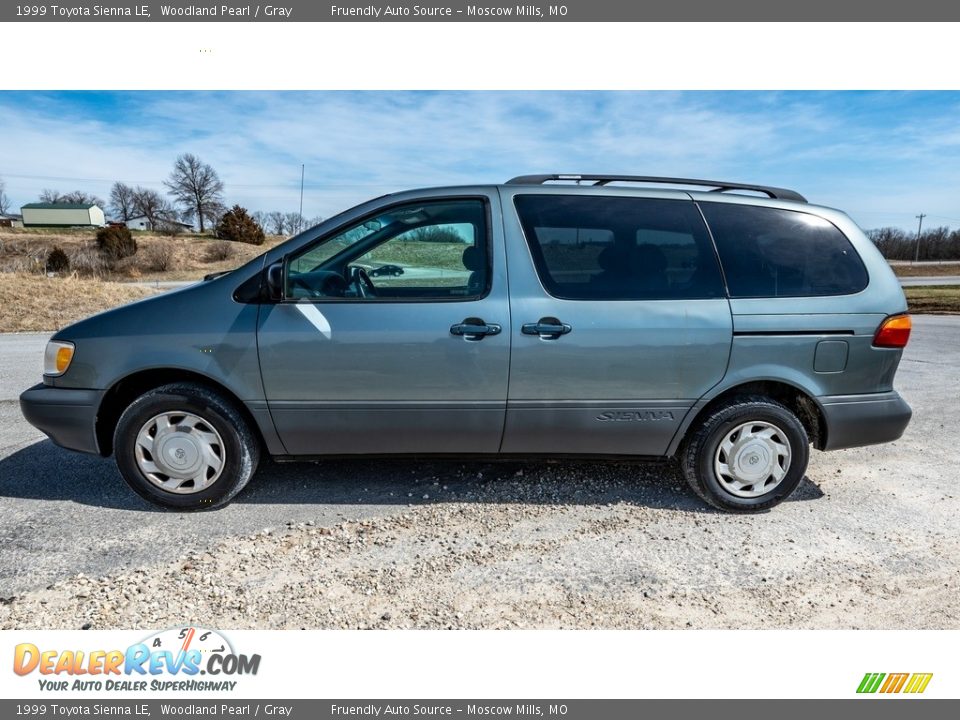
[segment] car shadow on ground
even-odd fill
[[[460,461],[410,458],[392,459],[333,459],[320,462],[278,463],[266,458],[247,487],[232,503],[237,504],[421,505],[448,502],[507,503],[558,505],[590,505],[622,503],[699,513],[717,512],[692,495],[674,462],[560,461]],[[0,498],[68,501],[97,507],[143,512],[160,510],[140,499],[125,484],[112,460],[66,451],[46,439],[21,449],[0,460]],[[824,496],[818,485],[806,477],[789,502],[816,500]]]

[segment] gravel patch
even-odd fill
[[[737,517],[708,511],[683,494],[674,466],[591,465],[538,468],[497,465],[485,472],[473,466],[448,467],[443,477],[461,480],[455,489],[429,478],[415,487],[424,503],[397,514],[320,526],[303,520],[222,541],[208,550],[188,553],[171,562],[93,578],[80,574],[2,602],[0,624],[3,629],[157,627],[189,622],[224,628],[775,628],[950,628],[960,626],[960,574],[955,563],[937,560],[959,556],[956,534],[932,528],[921,534],[884,528],[882,499],[868,510],[882,519],[876,528],[857,527],[857,514],[829,529],[816,517],[829,497],[807,480],[794,500],[769,514]],[[584,503],[570,504],[570,497],[581,495]],[[957,498],[944,498],[956,511]],[[656,506],[666,496],[675,503]]]

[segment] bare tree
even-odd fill
[[[40,195],[40,202],[55,204],[69,203],[82,204],[94,204],[102,208],[106,205],[103,200],[96,195],[79,190],[76,190],[65,194],[53,189],[43,189]]]
[[[138,186],[133,189],[132,205],[135,215],[146,217],[152,229],[157,229],[165,219],[171,219],[175,217],[175,210],[167,200],[158,192],[154,190]]]
[[[304,217],[298,212],[289,212],[285,214],[285,223],[287,231],[292,235],[294,235],[300,232],[304,229]]]
[[[884,256],[890,260],[913,260],[917,254],[920,260],[960,260],[960,230],[951,230],[947,227],[936,227],[925,229],[918,238],[916,231],[907,231],[900,228],[885,227],[868,231],[867,234]],[[919,241],[919,253],[917,246]]]
[[[10,208],[10,203],[9,198],[6,194],[5,190],[6,188],[6,182],[0,177],[0,214],[6,214]]]
[[[59,202],[83,204],[94,204],[101,208],[106,207],[106,203],[99,197],[93,194],[78,190],[76,190],[62,196]]]
[[[214,225],[225,209],[222,196],[223,184],[214,169],[194,155],[188,153],[178,156],[169,179],[164,183],[170,193],[185,209],[184,215],[189,218],[197,217],[200,233],[205,230],[204,220],[210,220]]]
[[[283,212],[273,211],[266,215],[265,221],[266,219],[265,227],[269,226],[269,231],[275,235],[283,235],[286,229],[286,217]]]
[[[115,182],[110,191],[110,209],[113,215],[117,218],[124,221],[130,220],[134,217],[135,211],[134,203],[135,189],[121,182]]]

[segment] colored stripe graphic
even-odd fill
[[[890,673],[880,689],[880,693],[896,693],[900,692],[909,677],[909,673]]]
[[[907,693],[923,693],[932,678],[933,674],[931,673],[914,673],[904,692]]]
[[[859,694],[870,694],[874,693],[889,694],[905,693],[914,694],[923,693],[933,677],[933,673],[892,673],[888,675],[883,673],[871,673],[867,672],[864,676],[856,691]]]
[[[885,676],[885,673],[866,673],[857,690],[857,693],[872,693],[876,692]]]

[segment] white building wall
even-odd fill
[[[25,207],[21,209],[24,226],[56,225],[71,226],[103,226],[105,222],[103,211],[97,206],[87,209],[48,208],[33,208]]]
[[[23,207],[22,212],[24,226],[39,225],[89,225],[89,212],[84,209],[40,209]]]

